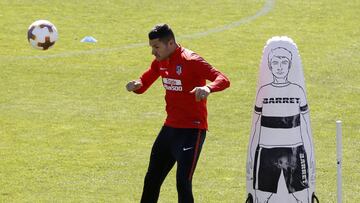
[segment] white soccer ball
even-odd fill
[[[56,27],[50,22],[46,20],[38,20],[31,24],[28,29],[28,33],[27,36],[28,40],[32,47],[38,49],[42,50],[46,50],[50,48],[54,45],[58,38],[58,35]]]

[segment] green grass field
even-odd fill
[[[210,129],[194,176],[193,187],[196,202],[210,203],[225,202],[244,202],[246,194],[245,179],[245,163],[260,60],[266,40],[275,35],[288,35],[298,44],[304,68],[317,162],[317,194],[322,202],[336,202],[336,167],[335,120],[343,120],[343,202],[360,202],[360,118],[359,114],[360,88],[360,1],[318,0],[314,1],[216,0],[150,1],[140,0],[126,1],[120,0],[88,1],[0,0],[0,119],[0,202],[139,202],[152,144],[165,118],[163,88],[158,80],[144,96],[128,93],[124,87],[128,80],[137,78],[149,65],[153,58],[147,45],[147,33],[156,23],[165,22],[172,26],[180,44],[197,52],[231,78],[231,86],[228,90],[210,96],[208,103]],[[27,27],[37,19],[48,19],[56,25],[60,37],[54,48],[48,51],[40,51],[30,48],[26,38]],[[174,169],[163,183],[159,203],[177,202]],[[79,41],[89,34],[99,41],[95,44],[84,44]]]

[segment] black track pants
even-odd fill
[[[154,143],[152,148],[148,170],[145,177],[141,203],[153,203],[157,202],[159,195],[161,186],[165,178],[176,162],[177,162],[177,171],[176,176],[178,196],[178,203],[190,203],[194,202],[192,191],[192,177],[195,170],[197,161],[199,157],[206,134],[206,130],[196,129],[186,129],[163,126],[157,138]]]

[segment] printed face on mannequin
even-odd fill
[[[290,61],[288,58],[279,56],[275,56],[271,59],[270,64],[270,69],[274,77],[280,79],[286,79],[288,75],[290,67]]]

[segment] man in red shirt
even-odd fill
[[[217,92],[229,87],[230,83],[227,77],[213,67],[197,54],[192,51],[182,47],[176,43],[174,35],[170,27],[166,24],[161,24],[155,26],[149,33],[149,43],[152,48],[152,53],[155,57],[151,65],[142,75],[140,79],[131,81],[126,85],[126,90],[134,92],[138,94],[144,93],[152,84],[155,80],[161,76],[163,85],[166,91],[165,97],[167,117],[161,130],[153,145],[148,170],[144,182],[144,186],[141,201],[143,203],[157,202],[159,195],[161,185],[168,173],[177,161],[177,181],[178,201],[186,203],[194,202],[192,191],[192,177],[198,160],[208,127],[207,122],[207,117],[206,100],[210,93]],[[207,85],[206,80],[212,81]]]

